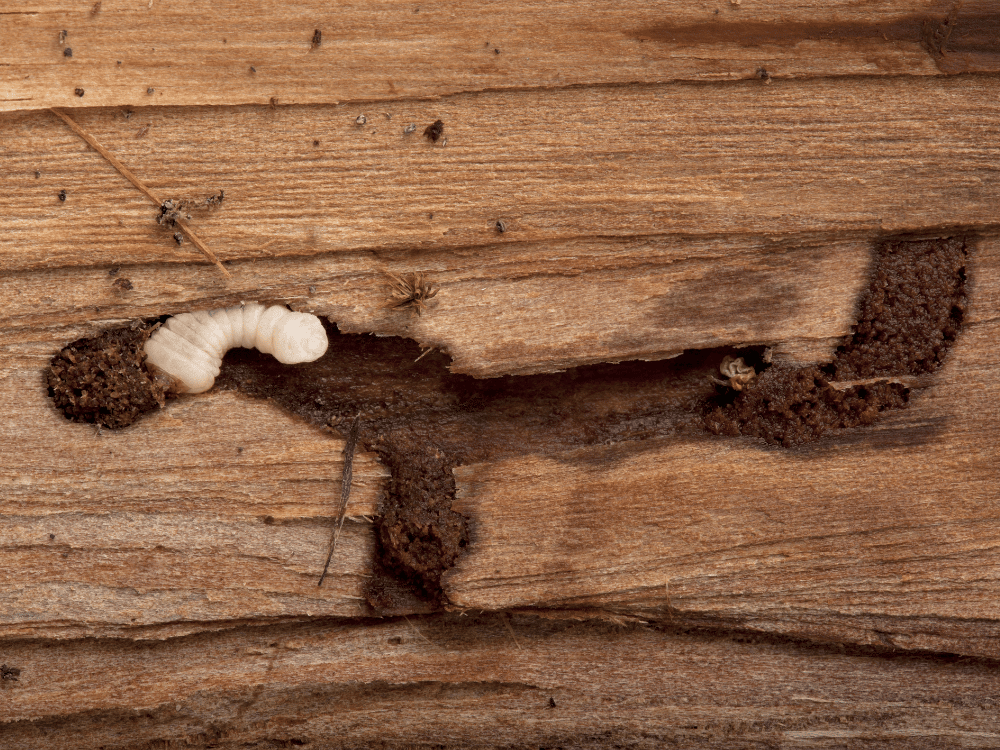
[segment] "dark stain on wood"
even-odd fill
[[[697,325],[707,329],[731,330],[741,311],[753,311],[754,323],[762,328],[778,325],[799,315],[804,303],[795,284],[774,273],[774,268],[766,263],[758,268],[720,269],[699,278],[686,279],[671,285],[658,302],[659,316],[665,326],[683,325],[685,321],[696,321]],[[718,292],[727,290],[725,297]]]
[[[664,25],[640,29],[632,33],[633,38],[684,47],[714,44],[748,47],[793,46],[803,41],[831,41],[849,43],[875,42],[885,44],[897,42],[918,43],[926,49],[942,72],[952,74],[967,72],[987,72],[1000,70],[1000,7],[990,0],[973,0],[943,4],[935,12],[899,17],[883,22],[832,22],[828,23],[739,21],[729,22],[720,20],[684,26]]]
[[[450,358],[435,351],[417,361],[421,353],[418,343],[400,338],[342,334],[329,326],[330,348],[321,360],[289,368],[255,351],[235,348],[226,355],[216,386],[270,399],[318,426],[361,415],[360,444],[377,454],[392,476],[376,521],[378,551],[375,577],[366,592],[370,605],[384,615],[404,606],[407,584],[433,605],[442,602],[440,575],[452,566],[469,542],[468,520],[451,509],[455,486],[452,469],[459,465],[533,453],[548,454],[586,445],[643,439],[684,431],[698,434],[693,415],[712,391],[705,375],[723,356],[718,350],[694,352],[667,361],[593,365],[555,374],[478,380],[449,372]]]
[[[921,44],[932,54],[939,69],[944,73],[953,74],[969,72],[995,72],[1000,70],[1000,7],[992,0],[973,0],[965,2],[957,2],[943,15],[924,19],[921,26]]]

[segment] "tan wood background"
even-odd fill
[[[0,682],[0,736],[6,747],[329,746],[492,745],[886,747],[995,746],[1000,597],[996,347],[1000,334],[1000,14],[991,2],[827,2],[457,3],[17,2],[0,11],[0,662],[22,668],[21,680]],[[586,363],[671,357],[687,349],[767,343],[780,361],[823,362],[850,328],[875,241],[891,234],[970,237],[969,316],[947,363],[916,392],[911,406],[843,439],[786,451],[736,439],[673,437],[457,468],[457,507],[474,519],[472,546],[444,582],[453,612],[367,620],[360,591],[371,567],[371,521],[387,473],[369,453],[359,455],[346,531],[328,584],[316,587],[339,487],[343,443],[262,402],[220,392],[184,399],[119,434],[66,422],[48,402],[41,370],[62,344],[127,320],[255,299],[284,302],[334,319],[343,331],[402,335],[450,353],[454,370],[479,377],[553,371]],[[225,189],[223,208],[197,214],[193,225],[233,275],[230,279],[154,223],[155,207],[47,108],[60,107],[159,194],[199,199]],[[415,319],[384,310],[383,271],[429,273],[440,288],[432,313]],[[107,271],[118,266],[135,291],[117,293]],[[420,135],[437,118],[446,124],[437,144]]]

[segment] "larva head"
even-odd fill
[[[281,318],[275,325],[271,341],[272,354],[282,364],[294,364],[315,361],[325,353],[328,347],[328,337],[318,317],[306,313],[290,312]]]

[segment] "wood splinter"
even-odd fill
[[[342,477],[342,487],[341,500],[338,518],[333,531],[331,543],[322,574],[317,585],[322,586],[338,542],[345,516],[347,504],[350,496],[353,474],[353,461],[359,436],[360,418],[360,413],[353,420],[344,450],[345,461]]]

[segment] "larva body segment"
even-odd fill
[[[197,320],[188,312],[169,319],[165,327],[205,352],[217,353],[217,349],[210,337],[205,337]]]
[[[328,348],[328,340],[320,319],[310,314],[293,312],[282,306],[265,307],[255,302],[228,308],[179,314],[170,318],[150,336],[145,345],[148,364],[177,380],[177,392],[200,393],[210,389],[219,373],[222,359],[228,349],[235,347],[256,347],[262,352],[272,354],[285,365],[318,360]]]
[[[264,353],[273,354],[273,338],[275,326],[284,313],[289,312],[279,307],[269,307],[261,316],[256,328],[256,348]]]
[[[255,302],[246,304],[242,309],[243,323],[243,340],[242,347],[247,348],[252,348],[255,346],[257,325],[266,307]]]
[[[209,312],[209,315],[213,321],[220,328],[226,347],[226,351],[236,345],[233,337],[232,326],[228,314],[228,308],[220,308]],[[239,340],[242,341],[242,332]]]
[[[244,329],[245,307],[236,306],[224,309],[229,320],[232,335],[231,342],[234,347],[244,347]]]
[[[202,338],[208,340],[214,350],[221,359],[227,349],[228,342],[219,325],[213,320],[208,311],[197,311],[193,313],[189,313],[199,325],[198,332]]]

